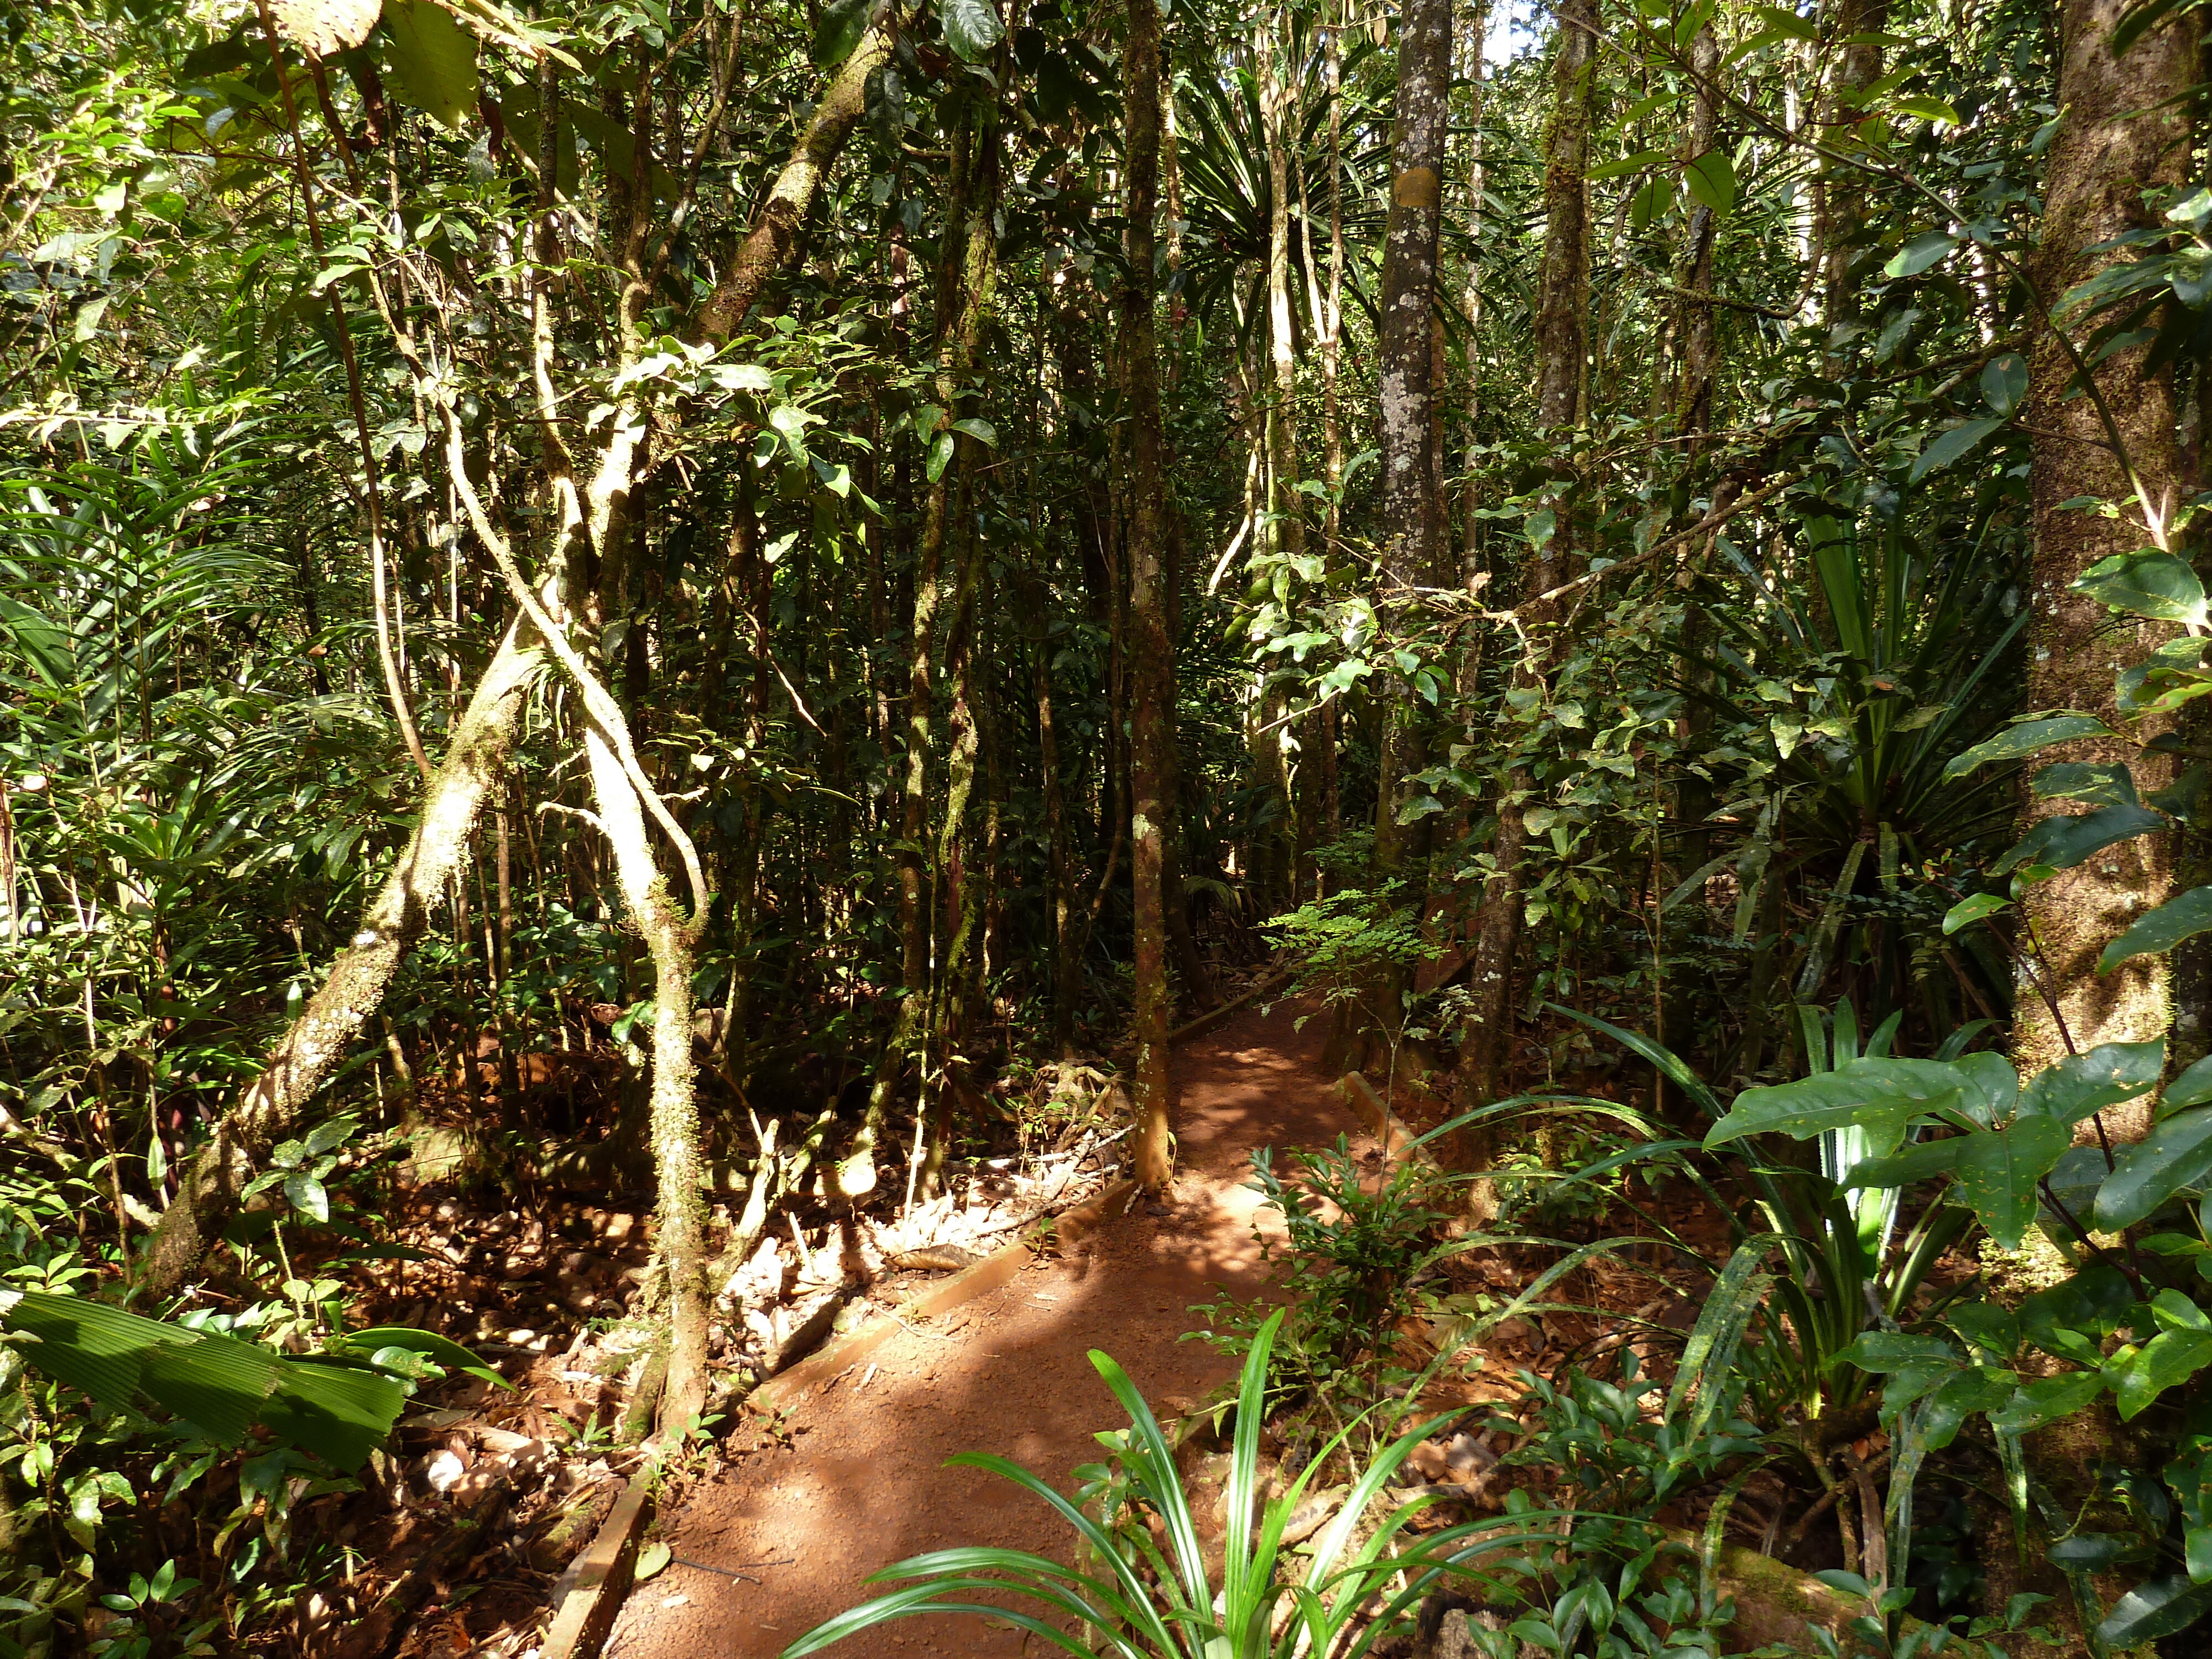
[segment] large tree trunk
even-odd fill
[[[483,802],[499,786],[514,751],[528,689],[542,662],[543,650],[528,621],[517,620],[488,666],[432,778],[410,840],[326,981],[270,1054],[256,1081],[216,1125],[213,1137],[191,1163],[145,1249],[139,1284],[156,1299],[173,1292],[191,1279],[228,1221],[267,1148],[302,1127],[310,1101],[379,1007],[398,964],[424,931],[433,907],[459,869]]]
[[[1441,499],[1434,487],[1435,380],[1432,329],[1442,222],[1442,177],[1449,126],[1449,88],[1453,37],[1451,0],[1408,0],[1401,17],[1394,124],[1391,202],[1387,223],[1379,325],[1382,558],[1386,604],[1401,607],[1438,566],[1445,538]],[[1402,691],[1391,701],[1377,791],[1376,852],[1377,866],[1387,875],[1403,868],[1410,837],[1397,820],[1405,775],[1418,769],[1419,738],[1413,697]]]
[[[1166,751],[1174,737],[1167,701],[1170,661],[1164,587],[1166,474],[1155,338],[1155,217],[1158,185],[1161,73],[1158,10],[1141,3],[1129,8],[1124,69],[1127,118],[1126,234],[1127,274],[1120,293],[1122,379],[1130,417],[1127,469],[1132,723],[1132,877],[1134,914],[1133,1097],[1138,1127],[1134,1155],[1136,1176],[1146,1190],[1159,1191],[1172,1177],[1164,870]]]
[[[1569,445],[1581,412],[1587,348],[1585,318],[1589,258],[1586,177],[1595,70],[1596,0],[1565,0],[1560,8],[1553,70],[1554,108],[1547,144],[1545,188],[1547,226],[1536,323],[1539,426],[1558,446]],[[1498,824],[1480,908],[1459,1070],[1464,1103],[1473,1105],[1497,1097],[1508,1072],[1527,840],[1522,814],[1534,781],[1518,769],[1509,779],[1498,806]],[[1534,627],[1547,627],[1553,619],[1526,602],[1567,577],[1573,556],[1572,514],[1562,500],[1553,537],[1532,547],[1522,576],[1523,615]],[[1536,684],[1543,673],[1540,643],[1516,670],[1522,684]]]
[[[2087,252],[2092,246],[2157,222],[2142,191],[2187,176],[2190,134],[2185,94],[2195,79],[2198,32],[2191,20],[2155,28],[2118,62],[2107,45],[2124,0],[2067,0],[2061,18],[2060,129],[2050,152],[2044,237],[2031,274],[2045,304],[2126,252]],[[2149,534],[2092,398],[2067,392],[2075,368],[2058,337],[2045,329],[2033,342],[2027,424],[2033,434],[2034,606],[2023,708],[2069,708],[2114,717],[2114,675],[2177,632],[2171,625],[2122,619],[2069,587],[2094,562],[2164,538],[2163,525]],[[2175,891],[2177,849],[2170,835],[2127,841],[2029,890],[2022,905],[2039,944],[2063,1027],[2025,982],[2015,1002],[2014,1057],[2026,1071],[2103,1042],[2149,1039],[2166,1030],[2172,1012],[2166,959],[2146,955],[2101,977],[2094,965],[2103,945],[2142,912],[2162,902]],[[2187,462],[2177,435],[2174,392],[2167,373],[2145,374],[2141,349],[2106,358],[2093,373],[2155,514],[2166,520],[2187,494]],[[2133,763],[2138,794],[2147,797],[2173,781],[2175,757],[2137,755],[2132,744],[2089,739],[2047,754],[2042,760]],[[2066,506],[2081,497],[2108,497],[2121,507],[2112,520]],[[2029,799],[2023,825],[2066,804]],[[2139,1135],[2148,1126],[2141,1106],[2118,1128]]]
[[[866,112],[866,88],[869,76],[890,58],[898,21],[895,8],[868,31],[832,79],[786,161],[756,222],[726,270],[697,313],[696,325],[702,337],[720,343],[734,332],[791,252],[824,177]]]

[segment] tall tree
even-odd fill
[[[1390,202],[1386,227],[1378,333],[1382,568],[1389,603],[1402,607],[1440,563],[1445,537],[1441,498],[1434,488],[1437,385],[1431,319],[1437,299],[1453,28],[1451,0],[1409,0],[1400,19]],[[1403,867],[1410,836],[1397,817],[1405,777],[1419,769],[1419,740],[1413,699],[1402,694],[1391,701],[1377,794],[1376,860],[1386,872]]]
[[[2175,513],[2196,485],[2179,429],[2171,372],[2146,370],[2142,348],[2106,356],[2093,368],[2089,395],[2076,395],[2077,356],[2053,327],[2039,328],[2032,349],[2028,423],[2033,434],[2034,605],[2023,708],[2067,708],[2114,716],[2116,672],[2139,662],[2177,630],[2171,625],[2121,620],[2070,586],[2092,564],[2153,542],[2172,544]],[[2189,176],[2191,133],[2187,95],[2195,81],[2200,33],[2193,15],[2148,33],[2124,57],[2114,57],[2109,41],[2124,0],[2068,0],[2060,15],[2059,128],[2050,151],[2042,243],[2029,272],[2045,307],[2117,258],[2112,240],[2159,223],[2143,192]],[[2166,958],[2143,955],[2101,976],[2094,967],[2100,949],[2136,916],[2173,895],[2178,851],[2170,835],[2124,841],[2028,890],[2024,904],[2057,1005],[2057,1019],[2028,984],[2017,995],[2014,1054],[2026,1070],[2104,1042],[2145,1039],[2165,1032],[2172,1016]],[[2051,753],[2050,759],[2133,766],[2136,793],[2145,798],[2172,784],[2177,761],[2171,754],[2138,756],[2132,744],[2088,738]],[[2030,797],[2023,817],[2033,823],[2066,803]],[[2110,500],[2121,509],[2116,519],[2078,508],[2082,498]]]
[[[1582,406],[1588,349],[1585,318],[1589,261],[1587,179],[1598,16],[1596,0],[1561,0],[1553,70],[1553,110],[1547,139],[1544,183],[1546,231],[1534,328],[1538,378],[1537,422],[1559,453],[1571,444]],[[1526,854],[1525,806],[1534,782],[1525,769],[1515,769],[1498,801],[1491,862],[1480,902],[1459,1071],[1463,1098],[1481,1102],[1497,1094],[1508,1063]],[[1534,539],[1522,575],[1521,615],[1540,630],[1553,620],[1545,596],[1570,572],[1575,543],[1571,503],[1556,497],[1554,534]],[[1524,687],[1540,683],[1542,643],[1531,646],[1515,672]]]
[[[1124,392],[1128,408],[1127,524],[1131,702],[1131,865],[1134,914],[1133,1038],[1137,1179],[1148,1191],[1163,1189],[1172,1176],[1164,866],[1169,745],[1174,741],[1169,688],[1171,650],[1164,588],[1166,467],[1155,334],[1155,259],[1161,118],[1160,17],[1156,0],[1131,0],[1124,64],[1126,112],[1126,273],[1119,295]]]

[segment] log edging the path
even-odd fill
[[[1340,1095],[1380,1143],[1386,1159],[1397,1149],[1407,1146],[1418,1137],[1390,1109],[1375,1090],[1370,1081],[1361,1073],[1352,1071],[1340,1079],[1337,1086]],[[1434,1160],[1425,1147],[1413,1152],[1415,1161],[1434,1167]]]

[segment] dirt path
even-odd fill
[[[766,1659],[824,1618],[866,1597],[866,1575],[904,1556],[955,1545],[985,1544],[1060,1553],[1066,1533],[1039,1502],[996,1478],[942,1465],[963,1449],[999,1451],[1063,1486],[1071,1468],[1101,1455],[1091,1434],[1127,1421],[1085,1356],[1094,1347],[1115,1355],[1149,1400],[1197,1398],[1233,1373],[1234,1361],[1180,1334],[1199,1322],[1187,1310],[1224,1285],[1244,1297],[1264,1295],[1270,1274],[1252,1235],[1258,1199],[1243,1188],[1252,1149],[1321,1145],[1358,1128],[1321,1072],[1322,1018],[1297,1031],[1297,1008],[1279,1002],[1267,1017],[1249,1011],[1176,1051],[1181,1175],[1164,1215],[1137,1209],[1113,1220],[1069,1259],[1040,1265],[942,1321],[936,1334],[903,1334],[875,1352],[872,1380],[850,1376],[804,1399],[793,1411],[792,1445],[749,1455],[662,1519],[660,1534],[678,1556],[719,1566],[789,1559],[793,1565],[757,1569],[759,1585],[674,1564],[632,1595],[606,1650],[618,1659]],[[933,1615],[899,1621],[833,1650],[840,1659],[1016,1655],[1017,1632]]]

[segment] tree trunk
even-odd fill
[[[2036,549],[2026,709],[2073,708],[2115,720],[2114,676],[2178,632],[2172,625],[2122,619],[2069,587],[2094,562],[2158,541],[2190,489],[2170,373],[2144,374],[2141,348],[2106,358],[2093,374],[2161,523],[2149,532],[2091,397],[2067,393],[2075,368],[2057,337],[2045,329],[2032,345],[2032,389],[2026,422],[2034,434],[2032,478]],[[2191,149],[2185,92],[2193,83],[2198,33],[2192,19],[2155,27],[2116,63],[2107,44],[2123,0],[2069,0],[2063,9],[2059,104],[2064,116],[2050,154],[2043,241],[2030,273],[2046,305],[2125,252],[2086,251],[2094,245],[2158,223],[2142,191],[2185,178]],[[2145,955],[2103,976],[2094,966],[2101,947],[2136,917],[2173,895],[2177,872],[2172,835],[2126,841],[2029,890],[2024,900],[2063,1026],[2025,982],[2016,998],[2014,1056],[2026,1072],[2104,1042],[2146,1040],[2166,1031],[2172,1012],[2167,959]],[[2089,739],[2045,754],[2040,762],[2131,762],[2140,797],[2172,785],[2177,760],[2170,755],[2137,757],[2131,744]],[[2121,1133],[2138,1136],[2148,1127],[2142,1106],[2106,1118]],[[2065,505],[2079,497],[2110,498],[2121,510],[2111,520]],[[2029,799],[2022,827],[2067,805]],[[2153,720],[2136,728],[2148,738],[2169,723]]]
[[[1539,426],[1558,446],[1569,445],[1581,408],[1587,347],[1584,317],[1589,260],[1586,176],[1593,88],[1596,17],[1595,0],[1564,0],[1560,9],[1553,70],[1554,109],[1547,145],[1545,182],[1547,227],[1536,324]],[[1523,768],[1510,775],[1498,805],[1498,824],[1482,896],[1470,986],[1470,1003],[1459,1063],[1462,1103],[1472,1106],[1498,1097],[1509,1072],[1527,837],[1522,815],[1534,781]],[[1522,576],[1523,615],[1535,626],[1551,620],[1526,602],[1565,578],[1572,555],[1571,514],[1563,500],[1557,509],[1557,531],[1548,541],[1533,545]],[[1540,684],[1543,668],[1540,644],[1516,666],[1516,678],[1524,686]]]
[[[1392,191],[1387,225],[1379,325],[1382,564],[1388,605],[1402,607],[1437,563],[1445,537],[1433,483],[1434,383],[1431,316],[1436,297],[1442,216],[1442,178],[1449,125],[1449,83],[1453,38],[1451,0],[1408,0],[1401,16],[1393,138]],[[1401,690],[1391,700],[1377,789],[1376,854],[1378,868],[1389,874],[1403,868],[1409,836],[1397,821],[1405,775],[1419,767],[1413,699]]]
[[[1126,275],[1120,294],[1123,384],[1129,413],[1128,519],[1132,723],[1132,875],[1134,915],[1133,1097],[1138,1127],[1134,1158],[1137,1178],[1146,1190],[1161,1191],[1172,1177],[1164,867],[1167,806],[1164,788],[1173,711],[1166,707],[1170,660],[1164,586],[1166,476],[1155,340],[1155,217],[1158,185],[1161,73],[1158,10],[1151,4],[1130,6],[1124,64],[1126,108]]]
[[[155,1300],[173,1293],[191,1279],[228,1221],[267,1148],[302,1127],[310,1102],[379,1006],[398,963],[426,929],[431,909],[458,870],[484,800],[499,787],[514,749],[530,684],[538,671],[544,652],[529,622],[518,619],[490,661],[432,778],[410,842],[322,987],[271,1052],[259,1077],[216,1125],[212,1139],[193,1160],[147,1245],[139,1284]]]
[[[696,326],[705,339],[726,341],[740,325],[767,284],[789,256],[824,177],[866,112],[866,88],[869,76],[890,58],[899,23],[895,6],[866,35],[836,74],[786,161],[756,222],[726,270],[697,313]]]

